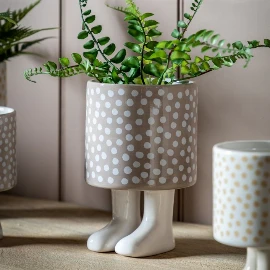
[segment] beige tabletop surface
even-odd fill
[[[101,228],[110,220],[110,214],[70,204],[4,195],[0,195],[0,218],[4,233],[4,239],[0,240],[0,270],[13,270],[17,269],[34,270],[71,270],[75,269],[82,270],[86,269],[101,270],[165,270],[169,269],[186,270],[198,270],[202,269],[213,270],[242,270],[245,262],[245,250],[225,246],[214,241],[212,237],[212,228],[208,226],[180,223],[174,223],[174,232],[176,240],[176,250],[156,256],[138,259],[125,257],[112,253],[99,254],[89,251],[86,246],[86,242],[89,235]]]

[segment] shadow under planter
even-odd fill
[[[173,202],[175,189],[187,188],[195,184],[197,177],[197,130],[198,108],[198,90],[196,85],[192,82],[185,84],[155,86],[137,85],[113,85],[88,82],[87,88],[86,135],[86,179],[88,184],[102,188],[112,189],[113,211],[113,219],[105,228],[90,237],[88,241],[88,249],[99,252],[107,252],[115,250],[119,254],[134,257],[150,256],[172,250],[175,246],[172,228]],[[145,191],[144,218],[140,220],[140,191]]]

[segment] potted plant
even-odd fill
[[[154,14],[141,12],[133,0],[126,0],[127,7],[112,8],[123,13],[128,24],[128,32],[135,40],[124,44],[132,52],[132,56],[127,56],[127,50],[124,48],[116,52],[116,45],[110,42],[110,37],[102,36],[102,26],[94,24],[96,16],[87,7],[87,0],[79,0],[82,22],[82,30],[78,35],[78,39],[85,40],[83,55],[72,53],[73,64],[65,57],[59,59],[60,67],[54,62],[48,61],[43,68],[28,69],[24,74],[29,81],[33,75],[46,74],[57,77],[70,77],[83,73],[95,80],[88,81],[86,100],[87,105],[86,118],[86,176],[88,184],[99,187],[112,189],[113,217],[111,223],[88,239],[88,249],[100,252],[114,251],[125,256],[139,257],[153,255],[171,250],[175,245],[172,230],[172,215],[174,190],[195,185],[197,176],[197,151],[198,89],[192,79],[226,66],[230,67],[237,61],[243,58],[246,67],[252,57],[252,49],[263,47],[270,47],[270,39],[265,39],[263,43],[255,40],[243,44],[239,41],[225,45],[225,40],[219,38],[219,35],[210,30],[203,29],[191,35],[187,35],[188,28],[204,0],[193,0],[190,14],[184,14],[185,20],[178,22],[177,29],[172,30],[172,40],[156,41],[162,34],[158,29],[158,22],[152,18]],[[143,220],[141,223],[139,211],[139,196],[141,190],[145,191],[145,207]],[[194,47],[200,47],[203,55],[191,59],[191,53]]]
[[[6,94],[6,61],[7,61],[16,56],[28,54],[35,55],[35,54],[28,51],[27,49],[34,45],[43,41],[48,38],[44,38],[38,39],[25,41],[24,39],[29,37],[39,32],[51,29],[42,29],[34,30],[29,27],[19,26],[20,21],[35,7],[42,1],[39,0],[27,7],[21,10],[15,11],[8,11],[0,13],[0,106],[6,106],[7,101]]]

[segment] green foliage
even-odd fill
[[[171,84],[176,81],[185,81],[224,67],[231,67],[239,60],[245,60],[245,68],[252,58],[252,49],[263,47],[270,48],[270,39],[266,39],[262,42],[256,40],[248,41],[246,44],[239,41],[232,43],[228,43],[212,30],[204,29],[187,36],[187,32],[191,23],[202,4],[204,0],[193,0],[192,4],[190,8],[191,12],[184,14],[184,20],[178,22],[171,35],[172,40],[159,40],[163,33],[158,30],[159,22],[153,19],[154,13],[142,13],[136,4],[134,0],[126,0],[126,7],[109,7],[124,14],[124,19],[128,25],[127,33],[132,37],[132,42],[127,42],[123,45],[131,52],[133,56],[127,56],[127,52],[124,48],[117,50],[116,45],[112,42],[110,37],[103,36],[102,30],[102,26],[95,24],[96,16],[91,10],[86,9],[88,0],[79,0],[82,22],[82,30],[78,35],[78,39],[84,40],[84,50],[83,55],[76,53],[72,53],[72,58],[75,63],[74,66],[68,58],[59,58],[59,65],[50,61],[45,64],[43,68],[25,71],[25,76],[29,81],[33,75],[46,74],[57,77],[69,77],[83,73],[90,77],[94,77],[97,81],[105,83],[128,84]],[[200,47],[201,55],[199,56],[191,57],[194,48]],[[177,71],[180,71],[181,79],[176,77]]]
[[[40,0],[21,10],[15,11],[11,11],[9,10],[3,13],[0,13],[0,62],[5,61],[13,57],[23,54],[34,54],[27,51],[27,49],[36,44],[49,38],[44,38],[28,41],[24,41],[24,39],[42,31],[51,30],[51,28],[34,30],[28,27],[23,27],[18,25],[23,18],[35,7],[42,1]]]

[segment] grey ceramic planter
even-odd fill
[[[119,85],[100,84],[88,81],[87,89],[86,134],[86,177],[87,183],[93,186],[112,189],[162,190],[186,188],[195,184],[197,176],[197,147],[198,91],[197,87],[194,83],[165,86]]]
[[[0,107],[0,192],[8,190],[12,188],[16,185],[17,181],[17,174],[16,151],[16,113],[13,109],[5,107]]]

